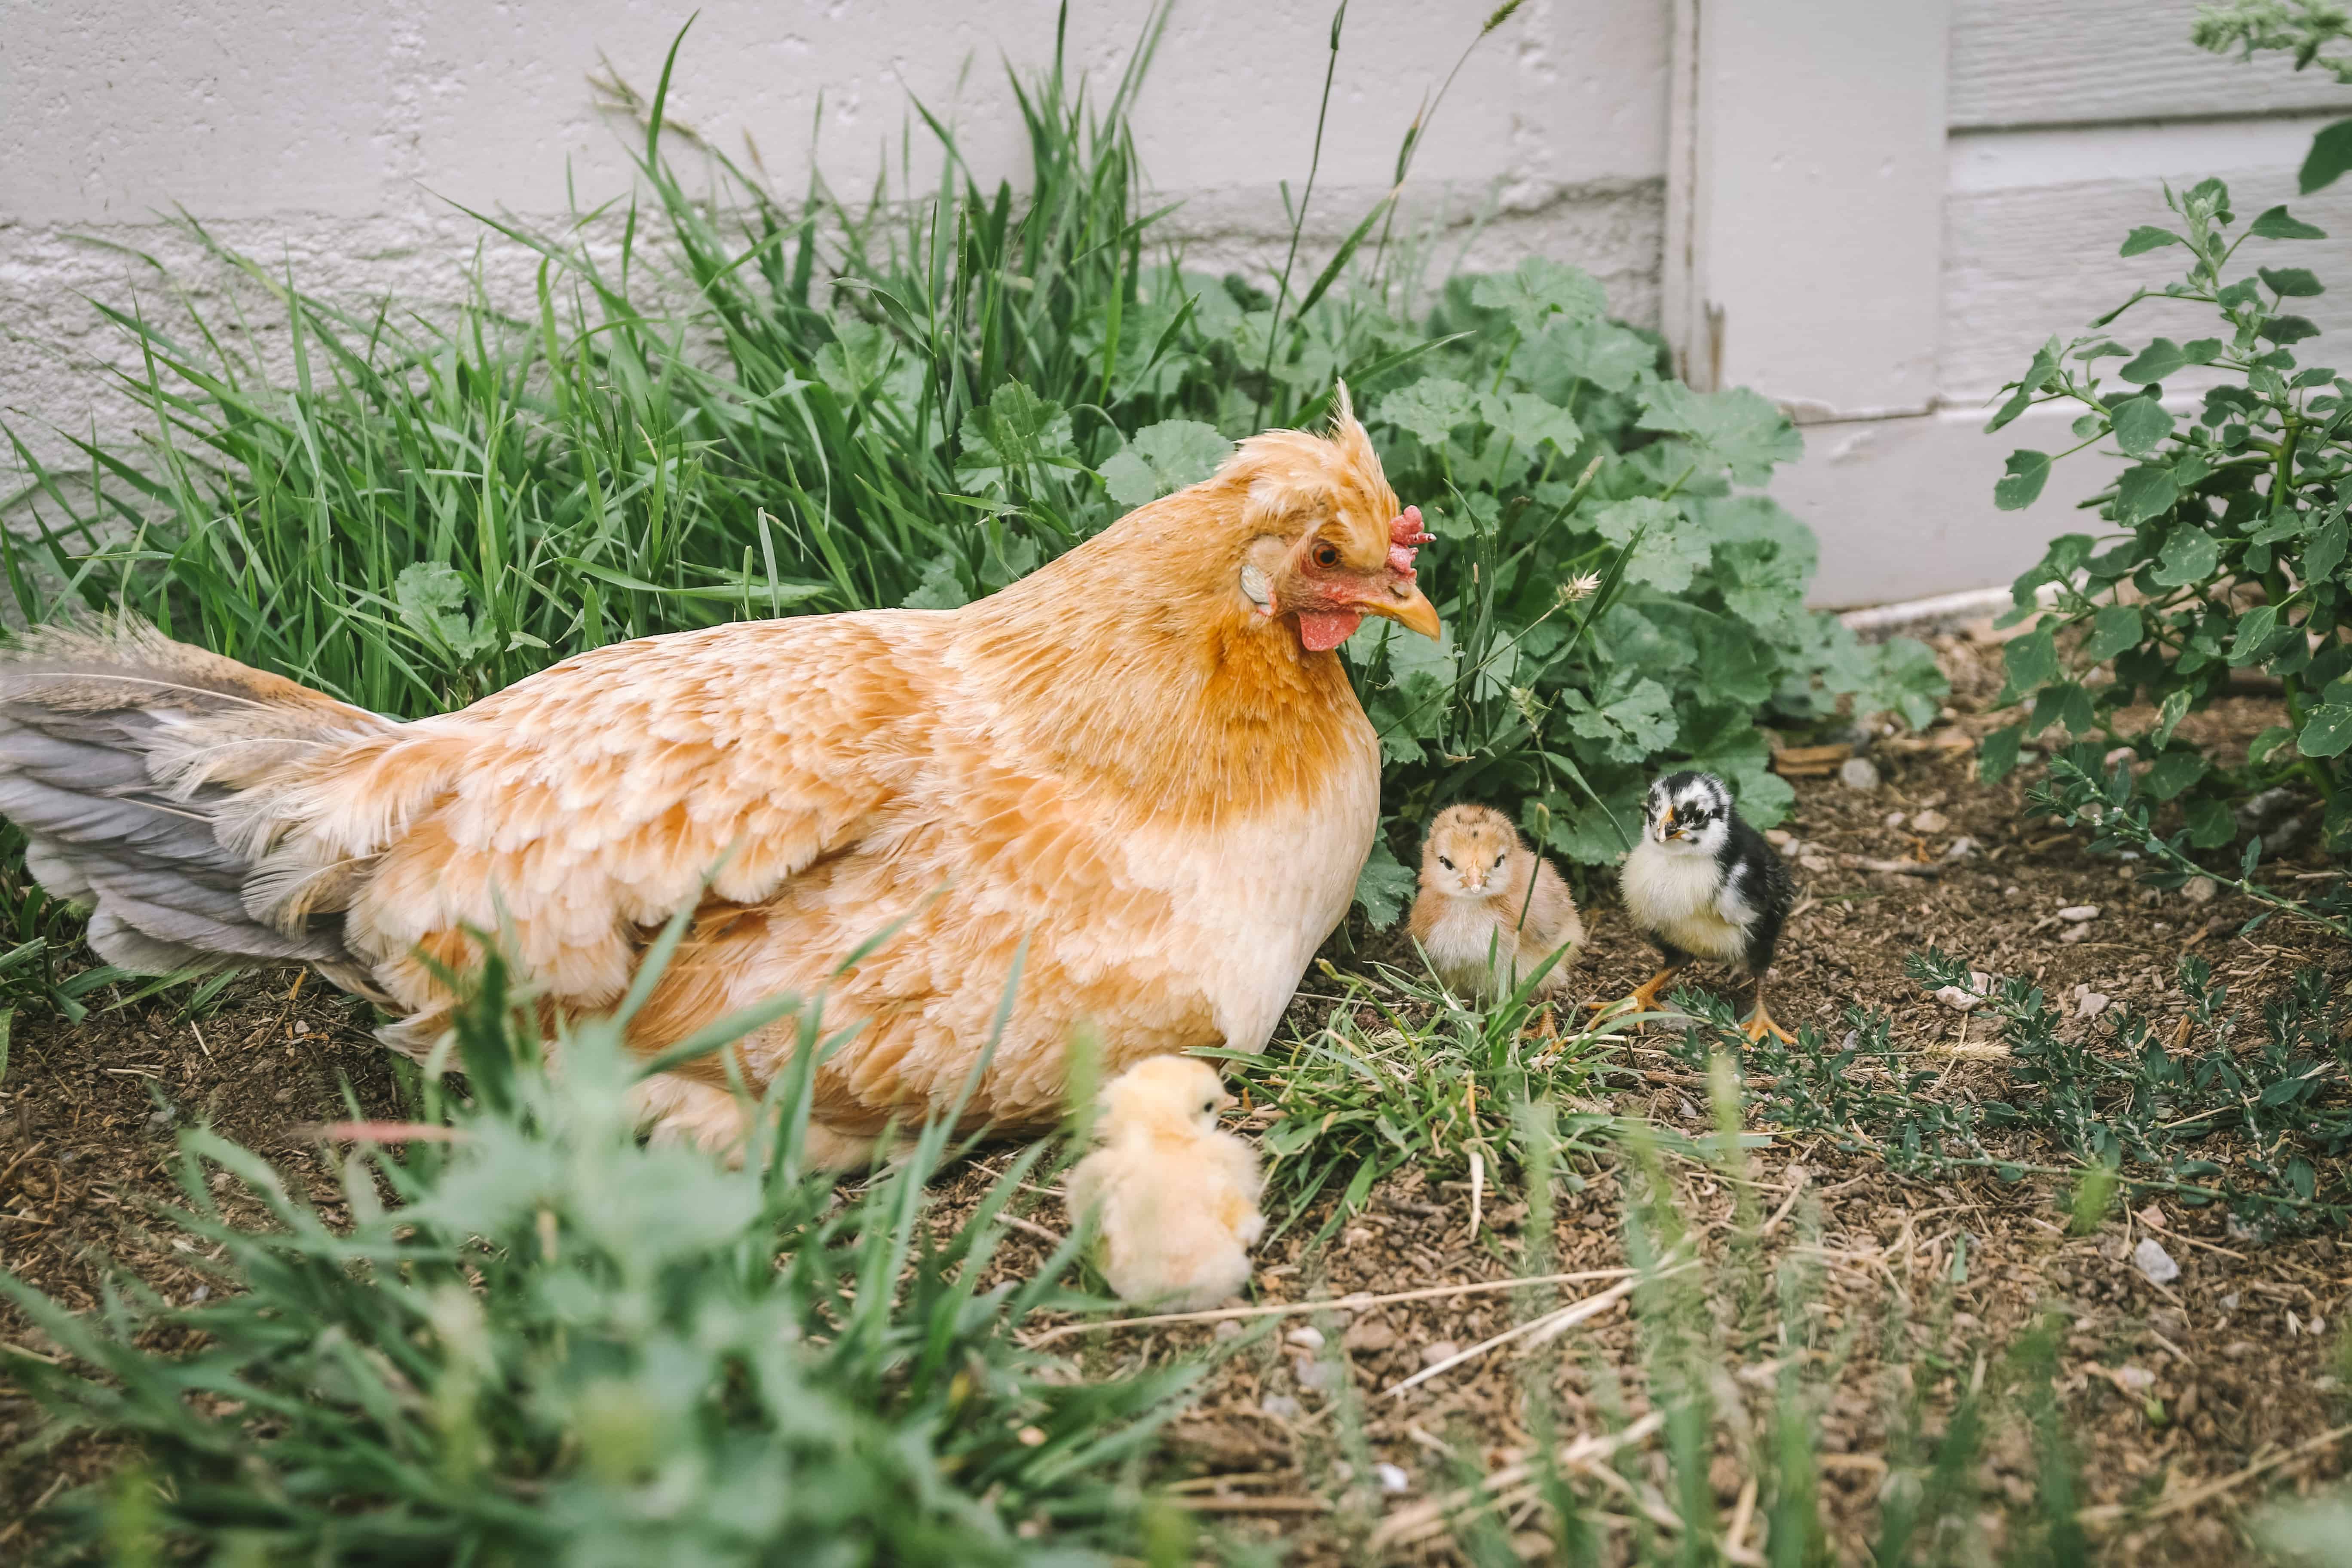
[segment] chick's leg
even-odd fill
[[[1795,1044],[1794,1037],[1771,1018],[1766,1006],[1762,983],[1759,979],[1753,1011],[1743,1026],[1742,1033],[1751,1045],[1759,1043],[1768,1034],[1787,1044]]]
[[[1675,964],[1661,969],[1625,997],[1611,1002],[1588,1004],[1592,1010],[1607,1013],[1629,1011],[1646,1012],[1657,1008],[1659,994],[1667,984],[1680,973],[1682,965]]]

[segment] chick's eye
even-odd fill
[[[1317,565],[1326,569],[1335,568],[1339,565],[1340,557],[1336,546],[1328,542],[1318,543],[1312,553],[1312,558]]]
[[[1493,864],[1498,868],[1504,864],[1508,852],[1496,854]]]
[[[1439,859],[1440,866],[1449,871],[1455,868],[1450,858],[1440,855]]]

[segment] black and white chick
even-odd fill
[[[1756,980],[1755,1005],[1742,1030],[1752,1044],[1768,1033],[1785,1042],[1792,1039],[1768,1014],[1763,982],[1794,898],[1793,883],[1785,864],[1761,835],[1737,814],[1729,790],[1721,779],[1699,772],[1677,772],[1655,781],[1645,798],[1643,836],[1620,868],[1621,891],[1631,921],[1661,950],[1664,967],[1615,1007],[1653,1008],[1663,987],[1696,958],[1738,965]]]

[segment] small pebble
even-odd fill
[[[2084,941],[2090,935],[2091,927],[2078,924],[2067,927],[2059,933],[2058,939],[2062,943],[2072,944]]]
[[[1925,835],[1939,834],[1947,830],[1950,823],[1945,815],[1934,809],[1927,809],[1912,816],[1910,826],[1914,831]]]
[[[2135,1392],[2144,1392],[2154,1386],[2156,1380],[2155,1373],[2145,1368],[2129,1363],[2116,1369],[2115,1382]]]
[[[1878,767],[1867,758],[1855,757],[1849,759],[1842,765],[1838,775],[1841,783],[1844,787],[1862,793],[1874,792],[1879,788],[1881,780]]]
[[[1290,1331],[1286,1336],[1286,1342],[1311,1351],[1322,1349],[1326,1342],[1321,1331],[1311,1326],[1300,1326]]]
[[[1352,1352],[1384,1352],[1393,1347],[1397,1337],[1393,1329],[1384,1322],[1375,1319],[1365,1319],[1353,1325],[1343,1337],[1343,1347]]]
[[[1459,1352],[1459,1347],[1451,1341],[1440,1341],[1425,1346],[1421,1352],[1421,1358],[1423,1367],[1432,1366],[1450,1359]]]
[[[1300,1386],[1315,1392],[1328,1393],[1337,1388],[1345,1378],[1345,1371],[1338,1363],[1319,1361],[1307,1361],[1301,1357],[1301,1363],[1297,1367],[1296,1376]]]
[[[2234,1312],[2241,1305],[2241,1298],[2238,1292],[2231,1292],[2219,1299],[2218,1306],[2225,1312]]]
[[[1375,1238],[1375,1233],[1367,1226],[1351,1226],[1343,1232],[1342,1242],[1345,1249],[1353,1250],[1371,1245]]]
[[[2205,877],[2192,878],[2181,887],[2180,892],[2183,899],[2189,903],[2200,905],[2212,902],[2219,893],[2218,883],[2212,879]]]
[[[2084,904],[2063,907],[2057,911],[2060,920],[2079,923],[2098,919],[2102,911],[2097,905]]]
[[[2111,749],[2104,757],[2103,763],[2105,767],[2111,770],[2120,763],[2136,758],[2136,750],[2127,744]]]
[[[1906,816],[1901,811],[1887,813],[1884,820],[1884,826],[1890,829],[1899,829],[1905,826]]]
[[[1786,850],[1790,847],[1796,841],[1793,835],[1784,829],[1775,828],[1765,831],[1764,837],[1774,847]]]
[[[210,1292],[208,1285],[200,1285],[194,1288],[190,1299],[192,1302],[201,1302],[208,1299]]]
[[[1971,858],[1977,853],[1979,847],[1977,842],[1972,837],[1963,835],[1954,839],[1945,851],[1943,858],[1955,861]]]
[[[2180,1268],[2151,1236],[2142,1239],[2133,1252],[2133,1262],[2151,1282],[2159,1285],[2168,1285],[2180,1277]]]
[[[1303,1413],[1303,1406],[1297,1399],[1282,1394],[1271,1394],[1262,1398],[1260,1408],[1266,1415],[1286,1420],[1296,1419]]]
[[[1229,1319],[1218,1322],[1213,1331],[1213,1337],[1220,1341],[1228,1341],[1239,1338],[1244,1331],[1242,1324],[1237,1321]]]
[[[2013,901],[2021,900],[2025,896],[2021,888],[2015,885],[2011,885],[2003,889],[2002,897],[2005,900]]]
[[[1402,1494],[1411,1489],[1412,1481],[1407,1472],[1394,1464],[1383,1462],[1375,1466],[1375,1472],[1383,1492],[1390,1495]]]
[[[1939,1003],[1957,1011],[1967,1012],[1980,1005],[1983,1000],[1981,996],[1957,985],[1947,985],[1937,990],[1934,995]]]
[[[2095,1017],[2111,1005],[2111,997],[2093,991],[2087,984],[2078,984],[2074,989],[2075,1015],[2077,1018],[2085,1019]]]

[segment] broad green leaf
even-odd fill
[[[1233,449],[1233,444],[1213,426],[1192,420],[1168,420],[1139,430],[1120,451],[1106,460],[1099,472],[1112,499],[1126,507],[1139,507],[1209,478]]]
[[[1549,441],[1563,457],[1574,451],[1582,437],[1577,422],[1563,409],[1535,394],[1519,392],[1482,394],[1479,405],[1496,436],[1510,442],[1517,452],[1533,458],[1540,444]]]
[[[2032,692],[2055,677],[2059,668],[2053,630],[2046,626],[2010,641],[2004,647],[2004,663],[2008,679],[2007,690],[2011,700]]]
[[[1513,360],[1513,374],[1533,391],[1558,404],[1568,403],[1574,383],[1580,380],[1609,392],[1624,392],[1656,371],[1660,355],[1656,342],[1636,331],[1606,321],[1571,321],[1555,316],[1542,333],[1523,345]]]
[[[1757,486],[1766,482],[1774,465],[1797,459],[1803,453],[1802,437],[1775,405],[1747,387],[1701,394],[1678,382],[1661,382],[1643,392],[1641,427],[1686,436],[1716,461],[1727,468],[1734,482]]]
[[[2082,647],[2083,656],[2093,662],[2104,662],[2140,644],[2144,632],[2142,612],[2137,605],[2112,604],[2100,608],[2094,619],[2091,631]]]
[[[2281,745],[2293,739],[2295,732],[2293,728],[2285,725],[2273,725],[2263,730],[2249,745],[2247,755],[2247,766],[2256,768],[2263,766]]]
[[[2031,449],[2018,449],[2011,454],[2005,464],[2006,473],[1994,486],[1994,499],[1997,509],[2007,510],[2023,510],[2037,500],[2046,483],[2053,461],[2047,453]]]
[[[403,568],[393,584],[393,601],[403,623],[430,644],[465,661],[495,650],[501,641],[488,614],[466,615],[467,592],[465,579],[450,565],[437,562],[418,562]]]
[[[2144,456],[2171,434],[2176,418],[2153,396],[2142,395],[2121,400],[2110,409],[2110,420],[2118,445],[2126,455]]]
[[[2235,816],[2226,803],[2207,797],[2191,800],[2184,808],[2191,846],[2209,850],[2226,845],[2236,836]]]
[[[2186,243],[2179,235],[2158,226],[2141,226],[2134,228],[2122,244],[2119,252],[2120,257],[2128,258],[2168,246]]]
[[[1385,395],[1379,406],[1378,418],[1412,434],[1433,452],[1441,449],[1453,429],[1475,421],[1479,412],[1477,395],[1466,384],[1450,378],[1428,377]]]
[[[2346,558],[2347,541],[2347,519],[2340,510],[2315,531],[2306,551],[2301,574],[2305,582],[2315,584],[2325,582],[2332,577]]]
[[[2158,757],[2141,780],[2141,786],[2149,797],[2158,802],[2169,801],[2203,777],[2211,769],[2209,761],[2195,751],[2169,751]]]
[[[1979,777],[1987,783],[1998,783],[2014,770],[2019,759],[2023,733],[2022,725],[2011,725],[1988,733],[1979,743]]]
[[[2176,374],[2190,363],[2179,346],[2168,339],[2159,337],[2154,340],[2137,355],[2118,370],[2117,374],[2124,380],[2139,384],[2161,382]]]
[[[1606,314],[1608,300],[1602,286],[1588,273],[1539,255],[1528,258],[1509,275],[1480,277],[1472,288],[1472,301],[1482,308],[1507,311],[1522,334],[1531,336],[1556,316],[1571,322],[1593,321]]]
[[[942,552],[927,564],[919,580],[918,586],[903,600],[904,607],[918,609],[954,609],[971,602],[971,595],[961,579],[957,561],[952,554]]]
[[[2284,347],[2321,335],[2321,329],[2305,316],[2294,314],[2284,314],[2273,317],[2259,329],[2259,335]]]
[[[2157,725],[2150,733],[2149,740],[2154,746],[2160,748],[2168,744],[2176,728],[2186,715],[2189,705],[2191,692],[2183,687],[2168,694],[2159,708]]]
[[[1070,416],[1056,403],[1042,399],[1019,381],[1008,381],[997,388],[986,405],[976,405],[966,414],[961,431],[962,449],[956,467],[957,478],[972,489],[1006,495],[1017,476],[1024,480],[1035,467],[1073,467]]]
[[[2073,734],[2083,734],[2094,726],[2095,717],[2088,691],[2078,683],[2069,680],[2057,680],[2042,687],[2038,694],[2027,728],[2030,732],[2038,733],[2051,725],[2061,724]]]
[[[1354,894],[1354,902],[1362,908],[1375,930],[1385,930],[1394,925],[1413,895],[1417,873],[1396,859],[1384,834],[1376,835],[1371,853],[1360,873]]]
[[[2126,470],[2119,479],[2114,510],[2116,521],[2129,527],[2162,514],[2179,500],[2179,489],[2172,473],[2161,466],[2144,464]]]
[[[2348,168],[2352,168],[2352,119],[2327,125],[2315,136],[2310,149],[2298,173],[2299,194],[2308,195],[2332,184]]]
[[[2038,349],[2031,364],[1985,427],[1988,434],[1997,431],[2022,414],[2035,397],[2058,374],[2063,350],[2059,339],[2053,335]]]
[[[2311,710],[2297,739],[2297,747],[2305,756],[2324,759],[2338,756],[2352,747],[2352,705],[2325,702]]]
[[[2293,217],[2284,205],[2276,205],[2266,210],[2254,219],[2249,229],[2250,236],[2270,239],[2322,239],[2327,237],[2325,230]]]
[[[1678,505],[1649,497],[1635,497],[1608,504],[1591,514],[1590,525],[1610,542],[1624,546],[1641,533],[1625,563],[1626,574],[1671,595],[1687,591],[1696,574],[1707,566],[1713,544],[1702,529],[1693,524]]]
[[[1635,678],[1621,667],[1612,672],[1593,697],[1572,689],[1562,694],[1559,714],[1570,732],[1599,743],[1603,755],[1612,763],[1646,765],[1675,741],[1679,731],[1670,694],[1661,683],[1646,678]]]
[[[2277,606],[2265,604],[2250,609],[2239,622],[2229,661],[2234,667],[2249,666],[2265,656],[2277,626]]]
[[[2219,551],[2214,538],[2198,526],[2184,523],[2175,528],[2165,542],[2153,573],[2154,581],[2163,586],[2177,587],[2202,582],[2211,577],[2219,567]]]
[[[2314,297],[2324,293],[2324,286],[2311,270],[2300,268],[2259,268],[2258,275],[2275,293],[2283,297]]]

